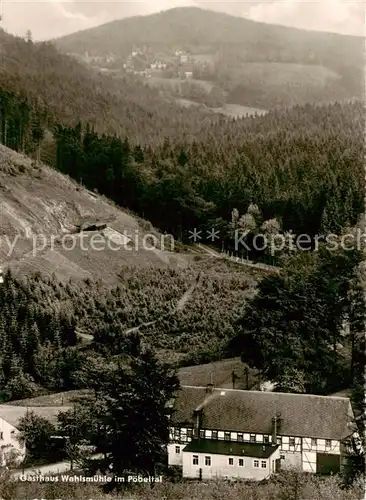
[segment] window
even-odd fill
[[[225,441],[229,441],[231,440],[231,436],[230,432],[226,432],[225,431],[224,436]]]
[[[180,447],[178,446],[175,447],[175,452],[176,454],[180,454]]]
[[[179,441],[180,439],[180,430],[179,428],[175,428],[174,431],[174,440]]]
[[[317,440],[316,438],[312,438],[311,441],[311,445],[312,447],[316,447],[317,445]]]
[[[212,439],[218,439],[218,431],[216,430],[212,430]]]
[[[199,463],[199,457],[197,455],[193,455],[193,465],[198,465]]]
[[[4,439],[2,430],[0,433],[0,440],[3,440]]]
[[[192,438],[193,434],[193,429],[189,428],[187,430],[187,438]]]
[[[269,436],[264,436],[264,443],[267,444],[269,443]]]
[[[229,465],[232,465],[230,466],[234,465],[234,461],[233,458],[229,458]]]
[[[255,468],[259,468],[259,460],[254,460],[254,466]]]
[[[280,459],[283,460],[285,459],[285,455],[284,454],[280,454]]]
[[[256,436],[254,435],[250,435],[250,442],[255,443],[256,441]]]
[[[205,459],[205,465],[207,466],[211,466],[211,458],[210,456],[206,456]]]
[[[325,444],[326,448],[330,448],[331,446],[331,440],[327,440],[329,439],[325,440]]]
[[[267,468],[267,462],[264,460],[262,460],[261,463],[261,468]]]
[[[243,459],[239,459],[239,466],[242,467],[244,466],[244,460]]]
[[[282,446],[282,437],[277,437],[277,444],[280,446]]]
[[[199,433],[199,437],[203,439],[205,438],[205,430],[200,430]]]
[[[295,446],[295,438],[289,438],[289,445],[291,446]]]
[[[238,433],[237,437],[237,441],[239,442],[243,442],[243,435],[242,433]]]

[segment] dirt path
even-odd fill
[[[224,253],[221,253],[205,245],[198,243],[196,246],[202,250],[207,254],[217,258],[223,259],[227,259],[240,264],[250,267],[269,271],[280,272],[281,268],[274,266],[269,265],[248,260],[233,256],[230,256]]]

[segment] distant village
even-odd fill
[[[189,79],[193,78],[195,71],[200,71],[204,70],[212,65],[210,59],[213,56],[193,55],[182,49],[174,49],[169,53],[155,53],[147,47],[141,48],[134,48],[129,55],[125,58],[111,54],[102,56],[91,54],[86,50],[83,56],[78,56],[85,62],[98,67],[104,73],[112,72],[118,70],[124,70],[124,72],[142,76],[148,78],[155,77],[174,78]]]

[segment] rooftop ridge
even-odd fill
[[[214,387],[213,391],[222,391],[229,392],[246,393],[257,394],[276,395],[280,395],[284,397],[288,397],[289,396],[293,397],[295,396],[299,397],[318,398],[322,398],[328,400],[332,399],[333,400],[346,400],[350,401],[350,398],[345,396],[332,396],[320,395],[304,393],[298,394],[300,393],[290,393],[270,391],[261,391],[237,389],[227,388]],[[206,386],[196,386],[182,385],[181,388],[196,389],[206,389]]]

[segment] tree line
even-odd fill
[[[47,123],[47,112],[35,102],[12,92],[8,92],[0,88],[0,143],[16,151],[27,154],[36,150],[39,158],[39,148],[44,135],[45,127]]]
[[[266,116],[225,122],[219,126],[214,125],[192,141],[170,141],[167,137],[160,146],[153,148],[149,145],[132,145],[128,137],[122,140],[116,136],[98,135],[91,126],[79,124],[74,128],[57,126],[55,132],[57,147],[56,167],[88,187],[108,196],[121,206],[126,207],[149,219],[154,225],[184,240],[189,241],[189,231],[196,227],[204,231],[214,227],[220,231],[220,245],[233,249],[232,211],[235,207],[241,215],[245,215],[252,204],[259,207],[263,222],[275,218],[281,231],[312,235],[338,232],[344,226],[355,224],[363,208],[362,125],[362,109],[359,102],[344,105],[336,104],[323,107],[309,105],[288,110],[271,112]]]

